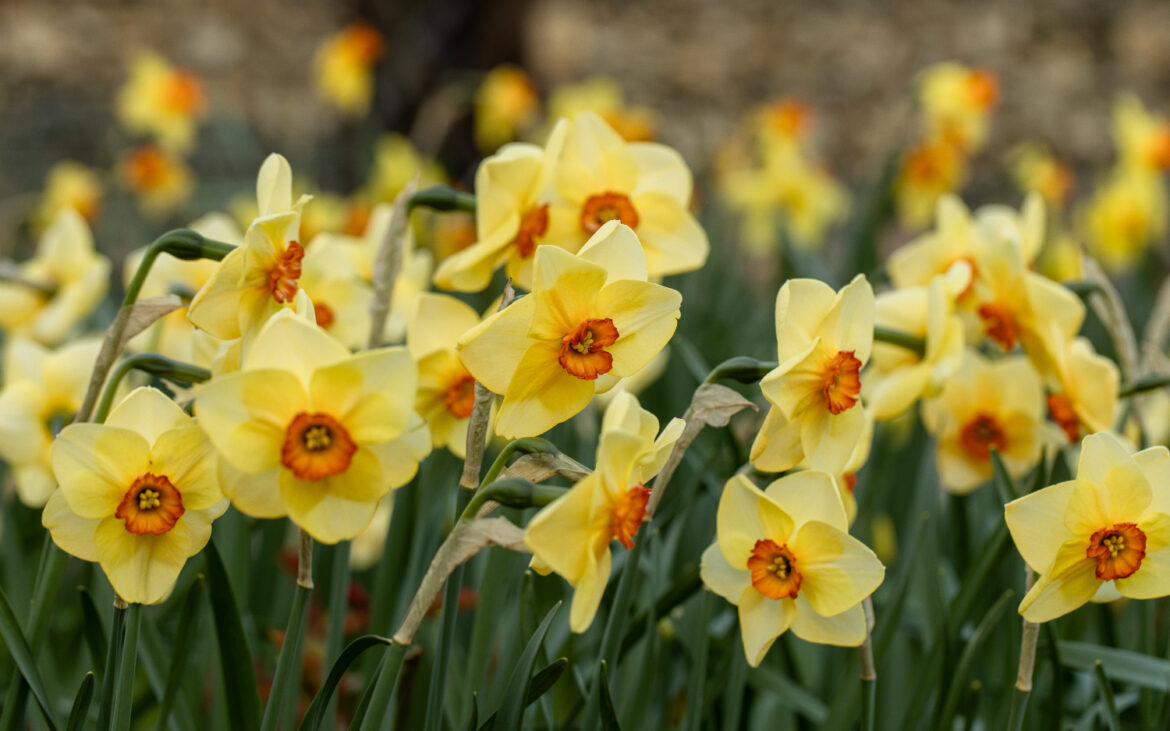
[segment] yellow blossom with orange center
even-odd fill
[[[201,80],[192,72],[174,67],[166,59],[154,52],[142,50],[134,54],[129,65],[129,78],[116,97],[115,109],[119,122],[132,134],[149,136],[170,153],[187,154],[195,143],[196,124],[206,113],[206,95]]]

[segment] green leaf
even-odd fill
[[[234,731],[252,731],[260,726],[260,706],[254,669],[234,592],[230,584],[225,567],[213,539],[204,551],[209,587],[209,596],[221,661],[221,670],[227,705],[230,728]]]
[[[995,488],[1001,499],[1005,503],[1010,502],[1020,497],[1020,492],[1007,470],[998,451],[993,448],[991,452],[991,457],[993,465],[993,481]]]
[[[108,642],[103,624],[91,594],[85,586],[78,587],[83,620],[82,627],[84,639],[90,652],[92,665],[98,680],[101,680],[101,672],[108,650]]]
[[[976,627],[961,655],[958,663],[951,672],[950,685],[940,711],[939,722],[935,727],[942,729],[951,729],[953,719],[964,690],[967,686],[967,676],[976,658],[976,654],[993,629],[998,625],[1014,594],[1012,590],[1007,590],[999,598]]]
[[[80,731],[84,728],[94,693],[95,685],[95,675],[91,672],[87,672],[84,676],[73,704],[66,727],[66,731]]]
[[[601,660],[598,674],[600,709],[600,718],[603,731],[620,731],[620,727],[615,710],[609,688],[607,662]]]
[[[1113,691],[1101,660],[1096,660],[1094,664],[1094,672],[1101,694],[1106,713],[1106,719],[1111,731],[1120,731],[1121,725],[1119,713],[1115,701]]]
[[[531,679],[525,699],[525,707],[535,702],[547,692],[559,679],[567,667],[568,659],[563,657],[554,661],[537,672]],[[488,731],[493,730],[497,714],[493,714],[479,727],[479,731]],[[468,728],[474,729],[477,712],[476,694],[473,693],[472,722]]]
[[[1083,642],[1071,641],[1059,641],[1058,645],[1061,663],[1066,667],[1080,671],[1093,672],[1096,661],[1101,661],[1108,676],[1114,680],[1164,692],[1170,692],[1170,661],[1140,653]]]
[[[138,641],[141,618],[141,604],[131,604],[127,610],[125,641],[121,654],[121,666],[118,672],[118,686],[114,701],[113,728],[119,731],[129,731],[130,727],[138,653]]]
[[[282,702],[297,695],[299,691],[292,679],[303,661],[302,650],[307,623],[307,612],[309,600],[312,590],[298,584],[295,589],[284,640],[281,647],[270,693],[266,703],[260,727],[262,731],[275,731],[280,726],[283,713]],[[296,719],[288,718],[290,725]]]
[[[501,706],[497,712],[498,727],[502,729],[520,729],[532,676],[532,671],[536,658],[545,636],[562,603],[558,602],[551,608],[527,643],[509,679]]]
[[[368,649],[378,646],[388,646],[393,643],[389,638],[373,635],[364,635],[353,640],[344,648],[333,665],[328,676],[311,703],[299,727],[303,731],[312,731],[319,728],[326,715],[327,708],[344,674],[355,661]]]
[[[207,582],[203,575],[197,575],[186,593],[172,646],[171,662],[161,702],[156,727],[160,731],[165,729],[188,665],[188,655],[192,637],[196,635],[202,598],[201,594]]]
[[[28,685],[39,705],[49,728],[55,731],[57,726],[48,695],[34,660],[33,655],[15,614],[5,594],[0,589],[0,635],[18,669]]]
[[[828,715],[828,710],[823,702],[807,690],[769,667],[763,665],[749,670],[748,683],[759,690],[774,694],[796,713],[806,718],[816,727],[821,727]],[[741,652],[743,648],[737,648],[733,651]]]

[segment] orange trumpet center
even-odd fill
[[[468,418],[473,411],[475,402],[475,378],[465,372],[450,384],[444,398],[445,406],[449,413],[459,419]]]
[[[1046,399],[1048,408],[1053,421],[1062,428],[1070,443],[1076,443],[1080,435],[1080,422],[1073,408],[1072,401],[1066,396],[1062,394],[1049,394]]]
[[[618,220],[625,225],[631,228],[637,228],[640,218],[629,197],[624,194],[611,191],[592,196],[585,201],[580,212],[580,224],[583,230],[591,234],[595,232],[610,220]]]
[[[522,217],[518,231],[513,241],[521,257],[528,258],[534,254],[538,239],[544,236],[547,231],[549,222],[548,209],[548,204],[542,204],[527,211]]]
[[[970,72],[966,81],[966,90],[969,99],[975,108],[984,111],[990,110],[997,103],[999,96],[999,82],[997,76],[989,70],[983,69],[975,69]]]
[[[1170,170],[1170,123],[1161,125],[1153,136],[1149,150],[1149,156],[1151,164],[1157,169],[1163,171]]]
[[[164,534],[171,530],[185,511],[180,493],[167,477],[150,473],[146,473],[137,478],[125,494],[115,513],[115,517],[123,520],[127,531],[139,535],[149,534],[158,535]]]
[[[862,364],[860,360],[854,357],[854,351],[839,351],[825,368],[822,392],[826,405],[832,414],[839,414],[854,406],[857,402],[861,387],[859,372]]]
[[[966,423],[962,428],[959,435],[959,441],[964,450],[972,457],[978,460],[988,460],[993,447],[998,451],[1003,452],[1007,446],[1007,438],[1004,431],[994,416],[984,413],[980,413]]]
[[[1138,570],[1145,555],[1146,536],[1135,523],[1125,522],[1098,531],[1091,536],[1089,546],[1086,550],[1086,556],[1097,561],[1095,572],[1097,578],[1105,581],[1128,577]]]
[[[317,325],[324,329],[328,330],[336,320],[336,317],[333,309],[323,302],[313,302],[315,317]]]
[[[633,538],[638,531],[644,517],[651,490],[641,485],[637,485],[629,489],[615,500],[611,507],[612,515],[611,530],[614,536],[628,550],[633,548],[634,544]]]
[[[771,599],[796,598],[800,588],[802,577],[797,568],[797,560],[787,545],[779,545],[769,539],[757,540],[747,561],[747,566],[751,573],[752,586],[763,595]]]
[[[1011,352],[1019,336],[1020,330],[1014,314],[1010,308],[997,303],[991,303],[980,306],[977,311],[985,326],[986,333],[1006,352]]]
[[[280,255],[276,263],[269,272],[269,289],[273,298],[278,302],[285,303],[292,302],[298,291],[298,280],[302,273],[302,260],[304,256],[304,251],[301,245],[295,241],[291,241]]]
[[[127,183],[136,191],[152,191],[162,188],[171,176],[172,168],[172,162],[161,149],[151,144],[144,144],[130,152],[126,162],[125,173]]]
[[[205,104],[205,98],[202,84],[196,75],[183,71],[175,71],[166,80],[162,93],[162,105],[168,111],[177,115],[197,115],[203,112]]]
[[[343,425],[331,416],[321,413],[299,412],[288,425],[281,452],[281,463],[293,472],[297,478],[312,481],[343,473],[347,470],[358,447]]]
[[[612,370],[612,356],[603,348],[613,345],[619,336],[611,318],[603,319],[588,319],[562,338],[562,348],[558,359],[563,368],[572,375],[585,380],[592,380]]]

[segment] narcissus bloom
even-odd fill
[[[20,264],[16,272],[22,282],[0,282],[0,327],[6,334],[26,336],[47,345],[55,345],[65,339],[75,327],[97,307],[108,290],[110,263],[106,257],[96,252],[90,229],[81,215],[70,207],[61,210],[39,240],[34,257]]]
[[[72,208],[82,215],[90,225],[94,224],[100,215],[104,191],[104,187],[95,171],[77,162],[67,160],[55,163],[48,173],[37,216],[38,228],[44,228],[53,221],[60,209],[67,207]]]
[[[170,215],[190,198],[194,188],[192,172],[185,162],[178,156],[153,143],[144,143],[126,151],[118,161],[118,170],[123,186],[133,193],[140,209],[147,217],[164,218]]]
[[[1165,172],[1170,169],[1170,120],[1150,114],[1136,95],[1129,93],[1120,96],[1114,106],[1113,133],[1115,142],[1120,152],[1122,165],[1157,172]]]
[[[623,90],[616,81],[607,77],[596,76],[577,84],[563,84],[553,89],[549,99],[549,117],[553,119],[563,118],[572,119],[586,112],[596,114],[628,142],[646,142],[654,139],[657,125],[657,113],[649,107],[630,106],[625,102]]]
[[[56,487],[50,468],[50,445],[55,434],[72,421],[85,396],[93,366],[101,346],[100,338],[79,340],[52,351],[24,338],[16,337],[9,342],[6,349],[4,369],[4,388],[0,392],[0,455],[11,467],[20,501],[32,507],[42,507]]]
[[[1012,501],[1005,506],[1005,519],[1017,548],[1027,564],[1040,576],[1021,602],[1019,611],[1028,622],[1046,622],[1068,613],[1094,598],[1111,599],[1119,595],[1142,600],[1170,595],[1170,454],[1164,446],[1153,447],[1133,454],[1108,432],[1085,437],[1075,478]]]
[[[534,291],[464,334],[459,343],[459,355],[470,373],[490,391],[504,395],[496,426],[497,434],[511,438],[538,435],[582,410],[597,391],[609,390],[619,378],[634,374],[648,364],[672,337],[680,314],[681,295],[673,289],[647,282],[646,262],[637,236],[627,227],[614,221],[603,226],[576,255],[554,246],[538,247],[534,263]]]
[[[1157,173],[1135,167],[1117,169],[1104,181],[1098,185],[1090,199],[1079,213],[1082,230],[1092,253],[1110,270],[1124,270],[1132,268],[1150,245],[1162,238],[1167,229],[1168,206],[1165,186]]]
[[[519,67],[509,64],[501,64],[488,72],[476,93],[475,102],[475,135],[477,144],[482,151],[491,152],[503,145],[516,139],[519,134],[532,126],[539,111],[540,100],[534,83],[530,76]]]
[[[1041,195],[1048,209],[1056,211],[1062,210],[1073,192],[1075,184],[1075,177],[1070,165],[1055,157],[1044,145],[1033,143],[1024,143],[1012,149],[1007,156],[1015,182],[1024,193],[1034,192]]]
[[[823,472],[807,471],[784,476],[762,491],[742,475],[731,478],[725,486],[718,508],[716,541],[702,554],[701,577],[708,588],[737,606],[745,655],[750,666],[757,667],[775,640],[789,629],[805,641],[842,646],[859,646],[868,633],[861,603],[882,583],[885,569],[872,551],[849,534],[845,511],[831,477]]]
[[[441,166],[434,160],[423,156],[407,138],[395,133],[384,133],[375,144],[373,165],[364,190],[366,197],[374,203],[392,203],[397,196],[416,175],[420,176],[418,183],[420,189],[446,181],[446,176]]]
[[[193,146],[197,121],[205,114],[206,100],[202,82],[191,72],[175,68],[158,54],[148,51],[138,51],[131,60],[129,79],[119,92],[116,102],[116,111],[120,123],[131,133],[151,136],[161,146],[175,153],[186,154]]]
[[[196,414],[228,469],[221,469],[224,491],[242,512],[258,517],[288,517],[320,542],[331,544],[355,537],[370,522],[380,497],[414,477],[419,460],[430,451],[430,438],[423,421],[413,410],[418,371],[405,348],[385,348],[354,355],[324,331],[287,310],[275,314],[261,330],[245,356],[239,372],[214,379],[197,389]]]
[[[480,317],[471,307],[452,297],[424,292],[418,299],[418,304],[407,331],[407,346],[418,364],[419,385],[415,408],[429,424],[433,448],[446,446],[456,457],[465,457],[468,424],[475,402],[475,380],[464,366],[456,351],[460,336],[480,323]]]
[[[300,210],[309,199],[305,195],[294,203],[292,199],[292,173],[288,163],[281,155],[271,154],[260,169],[257,181],[258,217],[248,229],[242,246],[230,252],[220,263],[215,272],[190,303],[187,317],[198,327],[223,341],[251,335],[276,312],[292,303],[298,291],[304,253],[299,237]]]
[[[696,270],[704,264],[710,247],[706,234],[689,210],[692,188],[691,172],[677,151],[657,143],[628,143],[596,114],[584,113],[575,118],[566,136],[555,170],[555,184],[559,197],[550,204],[547,239],[573,252],[609,220],[617,220],[635,231],[645,250],[646,267],[652,278]]]
[[[211,536],[211,523],[229,507],[217,482],[215,454],[201,429],[172,400],[153,388],[136,389],[112,411],[104,424],[85,423],[67,426],[52,445],[52,465],[60,489],[51,496],[43,514],[43,522],[59,548],[84,560],[99,562],[118,595],[130,603],[156,604],[168,597],[186,560],[201,551]]]
[[[550,237],[550,184],[555,170],[554,163],[559,154],[569,125],[562,120],[553,130],[545,147],[522,143],[509,144],[482,162],[476,173],[476,241],[472,246],[454,254],[442,262],[434,278],[439,287],[461,291],[480,291],[487,287],[495,270],[504,264],[515,285],[527,289],[532,289],[532,268],[536,247],[550,243],[575,252],[579,243],[575,234]]]
[[[541,510],[530,522],[525,533],[525,542],[533,554],[532,567],[541,573],[557,572],[575,588],[569,625],[574,632],[583,632],[590,626],[603,595],[610,572],[611,558],[610,545],[616,539],[627,549],[632,548],[651,492],[645,485],[662,467],[685,425],[681,419],[673,419],[659,435],[657,418],[642,408],[632,394],[624,393],[616,397],[606,412],[598,445],[596,469],[562,496]]]
[[[929,140],[910,149],[905,156],[895,185],[896,203],[900,224],[911,230],[921,230],[927,226],[937,204],[941,197],[961,187],[967,176],[967,161],[961,152],[953,145],[943,140]]]
[[[314,57],[314,72],[318,93],[347,116],[360,117],[369,110],[373,89],[373,68],[384,52],[384,39],[377,29],[365,23],[354,23],[325,39],[316,50]]]
[[[992,477],[991,450],[997,450],[1012,478],[1020,478],[1034,466],[1049,435],[1045,428],[1043,393],[1040,377],[1027,359],[1021,356],[1009,356],[990,362],[969,349],[962,366],[945,384],[940,396],[924,404],[922,415],[927,429],[935,436],[938,445],[937,460],[943,488],[958,494],[969,493]]]
[[[813,469],[840,474],[864,433],[865,416],[861,398],[861,370],[868,360],[873,342],[874,294],[864,275],[859,275],[838,293],[822,282],[810,279],[791,279],[782,286],[776,300],[776,325],[779,365],[760,382],[764,394],[772,406],[751,450],[753,464],[760,470],[784,472],[803,460]]]
[[[920,88],[920,100],[928,137],[943,140],[968,153],[981,147],[986,136],[987,120],[999,100],[999,82],[997,76],[988,69],[972,69],[956,63],[940,63],[923,72]]]
[[[1119,369],[1111,360],[1096,353],[1088,339],[1078,337],[1064,343],[1063,347],[1055,349],[1054,370],[1048,378],[1049,392],[1046,398],[1049,415],[1064,432],[1070,443],[1077,443],[1082,435],[1109,430],[1113,425],[1120,385]]]

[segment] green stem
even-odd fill
[[[121,665],[121,659],[126,631],[126,620],[127,604],[118,597],[114,604],[114,614],[103,679],[101,700],[99,706],[97,731],[105,731],[110,728],[114,701],[114,693],[117,686],[117,672]]]
[[[1124,398],[1170,386],[1170,376],[1162,375],[1153,375],[1140,378],[1130,383],[1122,384],[1118,394],[1119,398]]]
[[[444,588],[444,595],[440,617],[440,633],[428,689],[424,727],[424,731],[438,731],[442,726],[442,711],[444,694],[447,687],[446,678],[451,650],[454,640],[460,593],[465,565],[461,563],[449,577]],[[468,490],[460,489],[456,496],[456,516],[463,516],[472,501],[472,495]],[[475,497],[480,498],[486,491],[477,490]]]
[[[139,370],[161,378],[186,384],[201,383],[210,379],[211,375],[209,370],[194,365],[172,360],[156,353],[139,353],[122,360],[111,372],[94,415],[94,422],[103,423],[111,410],[117,390],[125,376],[132,370]]]
[[[492,501],[514,508],[542,507],[565,494],[567,488],[535,484],[520,478],[504,478],[495,481],[478,490],[465,505],[459,520],[472,520],[487,502]]]
[[[328,632],[327,637],[325,667],[331,668],[343,649],[345,637],[345,623],[348,606],[348,600],[350,573],[350,553],[351,545],[348,540],[334,546],[332,555],[328,615]],[[333,695],[325,710],[326,728],[333,728],[337,705],[337,696]]]
[[[283,644],[278,659],[270,694],[266,704],[261,724],[262,731],[277,731],[282,713],[281,703],[287,695],[297,691],[289,685],[294,668],[300,664],[302,647],[306,628],[307,610],[313,587],[311,572],[312,560],[312,538],[301,529],[299,536],[299,550],[298,577]],[[290,724],[294,723],[294,719],[290,719]]]
[[[744,356],[737,356],[724,361],[711,370],[704,383],[709,384],[716,383],[721,380],[731,379],[741,383],[755,383],[759,381],[778,365],[775,361],[762,361]]]
[[[629,612],[641,552],[649,535],[636,542],[633,548],[628,552],[605,628],[598,658],[609,666],[616,666],[616,656],[622,634],[621,629]],[[585,709],[585,719],[581,729],[589,731],[598,727],[601,700],[600,684],[596,678],[590,689],[590,696]]]
[[[153,242],[147,250],[133,278],[127,287],[122,306],[131,306],[136,302],[151,268],[159,255],[166,253],[181,260],[195,260],[202,259],[221,260],[236,247],[222,242],[206,238],[191,229],[175,229],[165,233]]]
[[[1096,660],[1094,664],[1094,671],[1106,711],[1106,720],[1110,731],[1120,731],[1122,727],[1118,710],[1116,706],[1113,690],[1106,674],[1101,660]]]
[[[532,437],[513,440],[502,449],[480,482],[480,488],[497,480],[498,476],[506,467],[511,456],[517,452],[524,454],[546,453],[556,456],[563,456],[559,449],[549,441],[538,437]]]
[[[412,196],[408,203],[408,212],[420,206],[443,212],[458,211],[474,214],[476,213],[476,196],[460,191],[448,185],[441,184],[431,186],[419,191]]]
[[[925,342],[924,338],[902,331],[882,326],[874,325],[874,340],[907,349],[912,351],[921,357],[925,352]]]
[[[119,731],[128,731],[130,727],[137,657],[138,635],[139,634],[141,605],[132,603],[128,608],[125,637],[125,646],[122,652],[117,694],[114,699],[114,708],[113,712],[114,724],[113,728]]]
[[[876,683],[877,677],[873,649],[873,640],[872,629],[874,622],[874,615],[871,597],[866,597],[863,601],[863,607],[866,625],[866,637],[859,649],[859,656],[861,691],[861,706],[860,710],[861,724],[861,731],[872,731],[875,727],[876,693]]]
[[[390,646],[384,656],[367,710],[358,731],[373,731],[389,727],[389,706],[402,668],[407,646],[396,642]]]

